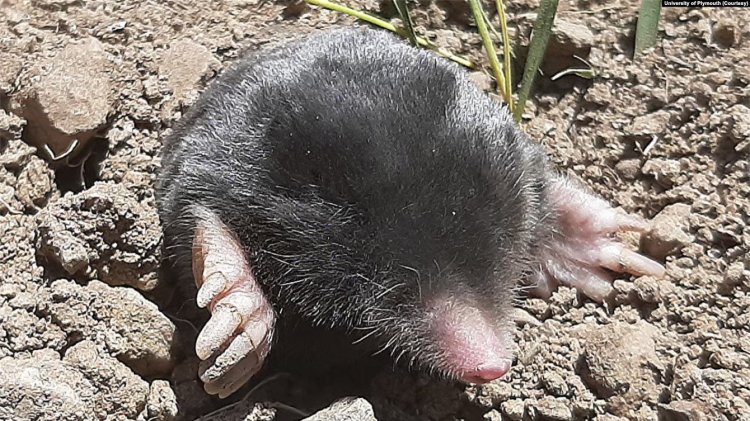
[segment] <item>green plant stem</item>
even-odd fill
[[[505,76],[506,90],[507,94],[510,99],[508,103],[511,113],[513,112],[515,107],[514,105],[512,91],[512,80],[511,57],[511,50],[510,39],[508,33],[507,18],[504,7],[503,0],[496,0],[496,5],[502,33],[503,53],[503,57],[504,61],[503,68],[505,72]]]
[[[356,18],[403,36],[407,36],[402,30],[389,22],[372,15],[326,0],[304,0],[309,4],[323,7],[352,16]],[[441,48],[421,37],[417,37],[417,41],[420,46],[434,51],[438,54],[459,64],[468,68],[475,69],[475,64],[467,59],[453,54]]]
[[[558,5],[558,0],[542,0],[534,26],[528,55],[516,106],[513,114],[516,121],[520,121],[533,85],[536,74],[543,59],[550,36]]]
[[[634,58],[638,57],[645,50],[652,47],[656,44],[661,7],[661,0],[642,0],[637,23],[635,41]]]
[[[472,11],[490,63],[490,65],[497,81],[498,89],[508,104],[512,104],[512,97],[508,95],[508,91],[506,89],[506,83],[498,57],[484,17],[485,15],[480,0],[469,0],[470,6]]]
[[[402,21],[404,25],[404,29],[409,39],[414,46],[418,46],[417,36],[414,30],[413,22],[411,18],[406,0],[393,0],[393,3],[397,10]]]

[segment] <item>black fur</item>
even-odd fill
[[[217,79],[180,123],[164,146],[163,166],[157,190],[167,249],[183,282],[191,282],[190,253],[193,229],[201,211],[211,211],[240,236],[253,268],[281,317],[300,317],[316,325],[347,329],[353,340],[367,335],[395,356],[403,356],[427,369],[441,371],[441,354],[431,339],[422,313],[425,300],[437,294],[468,296],[493,310],[498,325],[507,327],[514,291],[538,242],[547,234],[545,188],[547,162],[541,152],[518,129],[505,109],[471,85],[462,68],[431,53],[413,48],[389,34],[372,30],[348,29],[321,32],[306,39],[248,57]]]

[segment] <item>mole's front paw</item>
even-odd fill
[[[254,277],[243,250],[236,236],[215,217],[207,217],[200,222],[195,233],[193,245],[193,273],[198,288],[197,301],[198,307],[208,307],[212,316],[198,336],[196,343],[196,353],[202,361],[199,374],[207,394],[217,394],[223,398],[235,392],[259,371],[270,349],[275,319],[273,310]]]
[[[561,178],[554,181],[549,188],[550,201],[557,217],[557,224],[551,240],[542,246],[540,270],[535,273],[535,293],[547,297],[560,284],[574,287],[596,301],[601,301],[612,291],[613,272],[627,273],[641,275],[663,276],[665,270],[662,265],[636,252],[626,248],[612,235],[621,231],[632,231],[643,232],[649,230],[649,224],[645,220],[614,209],[603,200],[589,193],[569,180]]]

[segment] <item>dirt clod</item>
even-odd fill
[[[689,217],[691,213],[690,205],[678,203],[666,207],[652,220],[652,230],[642,238],[643,249],[648,253],[658,259],[662,259],[680,250],[691,242],[692,238],[689,233]]]
[[[113,111],[114,87],[111,78],[113,66],[101,42],[94,38],[86,38],[80,41],[71,42],[56,55],[38,63],[22,74],[22,89],[12,97],[12,110],[30,122],[24,131],[25,139],[32,145],[42,149],[46,145],[55,157],[67,154],[73,156],[84,148],[85,144],[106,124],[108,117]],[[68,153],[76,140],[78,145]]]
[[[596,328],[587,335],[581,377],[601,398],[613,398],[615,413],[619,415],[626,415],[628,404],[644,401],[656,402],[660,393],[658,376],[653,367],[658,360],[654,338],[658,330],[644,321],[634,325],[624,324],[620,322]]]
[[[156,271],[159,263],[161,234],[159,228],[158,216],[153,208],[144,206],[123,186],[109,183],[100,183],[90,189],[78,194],[69,194],[57,201],[39,216],[39,230],[38,251],[41,256],[61,266],[68,275],[77,275],[87,279],[99,279],[111,285],[129,285],[145,291],[154,289],[159,281]]]
[[[360,398],[345,398],[335,402],[330,406],[305,419],[305,421],[376,421],[371,404],[367,400]]]

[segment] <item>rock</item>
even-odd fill
[[[0,360],[0,414],[6,419],[28,420],[32,419],[49,420],[135,419],[144,408],[148,391],[148,384],[130,371],[121,363],[105,353],[99,352],[93,342],[83,341],[70,348],[63,359],[54,351],[47,349],[35,352],[29,357],[17,358],[7,357]]]
[[[641,173],[641,163],[640,159],[623,159],[615,164],[615,168],[620,175],[625,179],[629,180],[633,180],[637,178]]]
[[[649,255],[657,259],[663,259],[667,256],[677,252],[689,244],[693,241],[693,237],[688,233],[690,229],[689,217],[691,213],[690,205],[680,203],[676,203],[666,207],[652,219],[652,230],[644,235],[641,239],[641,248]]]
[[[22,68],[23,59],[22,54],[18,54],[18,51],[14,51],[4,45],[0,49],[0,103],[4,102],[9,92],[13,90],[14,81]]]
[[[474,399],[477,403],[486,408],[490,408],[494,407],[510,398],[513,392],[512,387],[509,383],[502,381],[495,382],[491,382],[477,386],[477,393]]]
[[[362,398],[344,398],[333,403],[327,408],[320,411],[305,419],[305,421],[376,421],[371,404],[366,400]]]
[[[703,404],[692,401],[676,401],[668,404],[659,404],[658,408],[659,420],[662,421],[707,421],[712,418],[708,418],[702,408]]]
[[[82,373],[89,382],[96,387],[96,403],[93,411],[98,419],[104,419],[112,414],[121,413],[129,417],[136,415],[144,409],[149,390],[148,384],[123,364],[108,353],[100,350],[93,342],[85,340],[68,349],[63,359],[64,363]]]
[[[746,141],[750,139],[750,108],[741,104],[737,104],[728,109],[733,124],[730,132],[732,137],[738,142]]]
[[[5,141],[13,139],[20,139],[23,129],[26,124],[25,120],[12,113],[8,113],[0,108],[0,141]],[[2,157],[3,162],[8,158]]]
[[[45,206],[54,186],[53,181],[54,177],[54,173],[50,167],[41,159],[35,156],[31,156],[28,164],[24,166],[18,177],[16,192],[18,198],[26,207],[31,209]]]
[[[113,112],[114,88],[111,78],[113,67],[102,44],[94,38],[86,38],[82,40],[68,45],[53,57],[41,61],[21,75],[23,89],[12,96],[11,109],[29,122],[25,130],[25,139],[34,146],[41,148],[46,145],[55,156],[64,155],[77,140],[77,146],[68,153],[72,158],[106,125],[109,115]]]
[[[660,301],[661,297],[661,292],[660,281],[650,276],[643,276],[636,279],[633,283],[633,291],[638,299],[640,301],[646,303],[656,303]]]
[[[155,380],[151,385],[146,406],[146,419],[150,421],[171,421],[177,418],[178,412],[177,400],[174,392],[171,388],[168,381],[162,380]]]
[[[581,376],[585,383],[601,398],[612,398],[632,405],[641,400],[652,403],[657,403],[660,392],[660,387],[657,374],[652,367],[660,365],[655,350],[654,336],[659,334],[658,329],[647,323],[642,321],[633,325],[617,322],[609,325],[590,327],[583,338],[585,343]],[[618,405],[613,411],[617,415],[624,415],[617,410],[622,406]]]
[[[158,216],[154,208],[140,204],[134,195],[123,185],[111,183],[97,183],[94,187],[77,194],[70,194],[50,204],[38,217],[39,231],[37,251],[40,256],[59,265],[70,275],[82,276],[86,279],[99,279],[111,285],[129,285],[145,291],[154,289],[159,281],[157,271],[159,264],[161,233]]]
[[[174,365],[172,350],[175,339],[175,326],[154,304],[144,298],[136,291],[130,288],[112,287],[97,281],[91,281],[86,287],[67,280],[56,280],[51,285],[51,299],[45,310],[56,324],[68,334],[78,336],[94,342],[105,349],[111,355],[126,363],[132,370],[143,376],[154,376],[168,374]]]
[[[585,59],[589,56],[591,48],[595,41],[593,32],[586,26],[578,23],[565,20],[558,17],[555,21],[542,66],[544,73],[551,76],[574,65],[581,66],[581,62],[573,57],[575,56]]]
[[[485,92],[489,92],[493,90],[493,86],[492,79],[489,75],[482,71],[474,71],[469,74],[469,78],[474,84],[478,88]]]
[[[513,421],[521,421],[523,418],[525,410],[525,405],[523,401],[519,399],[511,399],[513,400],[508,400],[500,404],[502,413],[509,419]]]
[[[168,50],[162,55],[158,68],[158,74],[166,78],[167,84],[173,94],[170,108],[192,104],[197,98],[202,84],[220,68],[220,63],[207,48],[188,39],[181,39],[171,43]]]
[[[503,418],[501,414],[498,410],[493,409],[483,415],[483,421],[503,421]]]
[[[529,411],[532,419],[536,419],[548,421],[568,421],[572,419],[572,414],[569,401],[565,399],[549,397],[544,397],[539,400],[530,404],[529,407]]]
[[[551,372],[547,371],[542,374],[542,382],[546,390],[550,393],[555,396],[564,396],[568,394],[569,389],[567,384],[562,376],[555,372]]]
[[[671,188],[675,185],[678,178],[683,175],[682,167],[679,161],[671,159],[667,159],[653,158],[655,159],[650,159],[643,164],[642,171],[645,174],[653,176],[656,182],[666,188]]]
[[[630,134],[638,136],[648,136],[665,133],[668,127],[670,119],[670,113],[665,110],[660,110],[655,112],[637,117],[633,120],[631,127]]]

